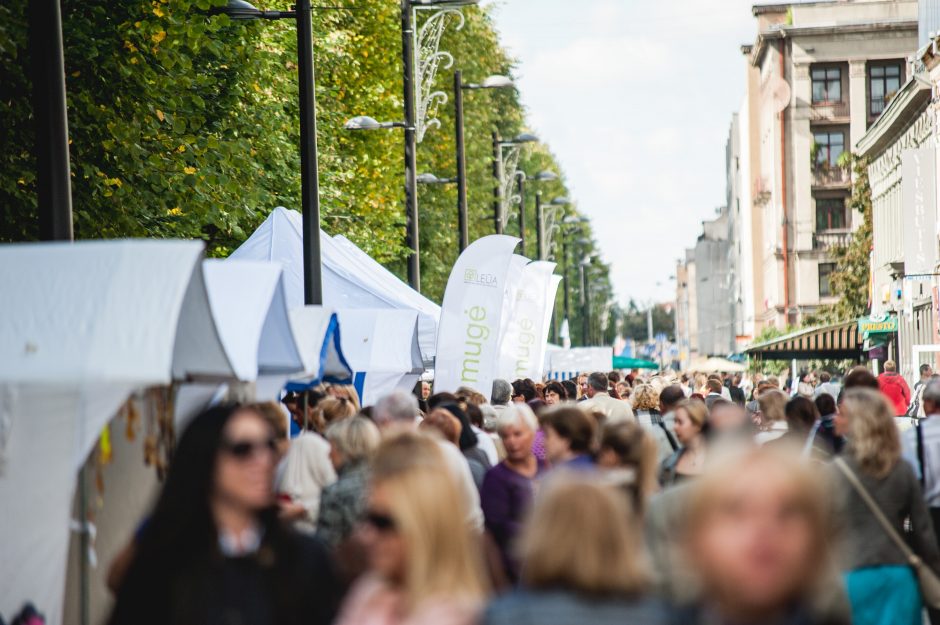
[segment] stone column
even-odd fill
[[[862,60],[854,60],[849,62],[849,98],[850,130],[846,148],[855,153],[855,146],[867,131],[868,110],[867,93],[867,79],[866,62]]]

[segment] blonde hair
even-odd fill
[[[357,391],[354,385],[333,384],[326,387],[326,393],[329,395],[338,399],[344,399],[350,402],[354,407],[354,414],[360,411],[361,407]]]
[[[814,561],[809,563],[801,590],[807,595],[817,592],[819,581],[828,569],[831,554],[829,546],[833,535],[833,526],[825,480],[819,479],[817,465],[803,461],[798,448],[787,445],[754,447],[753,445],[724,445],[720,454],[715,454],[706,471],[695,482],[688,494],[682,530],[684,553],[694,556],[696,552],[695,544],[699,533],[717,516],[729,497],[738,497],[737,486],[739,479],[746,475],[780,476],[791,486],[790,491],[798,500],[795,509],[804,514],[810,526],[813,544],[809,550]]]
[[[634,410],[658,410],[660,406],[659,392],[651,385],[647,384],[641,384],[633,389],[631,399]]]
[[[764,391],[759,395],[758,402],[761,412],[762,424],[766,423],[786,420],[785,407],[788,400],[786,393],[776,389],[771,388]]]
[[[369,419],[359,416],[348,419],[344,419],[333,423],[326,429],[326,438],[342,457],[345,462],[355,462],[369,459],[373,454],[380,443],[381,437],[377,427]]]
[[[412,611],[428,599],[457,596],[463,599],[477,601],[484,599],[488,590],[480,555],[481,547],[466,521],[467,513],[465,501],[459,496],[455,479],[446,463],[438,441],[419,432],[400,432],[384,440],[377,450],[373,463],[372,488],[381,488],[387,493],[393,519],[404,543],[407,554],[404,593],[407,606]]]
[[[346,398],[326,397],[317,403],[317,408],[324,423],[327,427],[333,423],[355,416],[358,412],[357,404]]]
[[[702,401],[686,400],[681,400],[674,408],[675,411],[682,409],[687,413],[691,422],[699,428],[703,428],[707,420],[708,412],[706,404]]]
[[[899,461],[901,456],[900,438],[894,419],[894,410],[882,393],[869,388],[852,388],[844,394],[839,410],[844,412],[849,424],[848,450],[863,471],[877,478],[884,478]]]
[[[599,483],[596,477],[570,473],[561,473],[546,481],[536,499],[525,526],[521,543],[521,554],[523,563],[522,579],[526,586],[536,589],[564,589],[591,596],[634,595],[644,591],[649,581],[643,549],[639,519],[624,496],[612,486]]]

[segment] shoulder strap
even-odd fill
[[[842,458],[836,458],[834,463],[842,472],[873,514],[886,533],[911,563],[919,560],[904,540],[886,517],[879,506],[872,497],[849,466],[845,462]]]
[[[668,427],[661,417],[655,421],[663,431],[673,451],[677,451],[679,449],[679,445],[672,433],[669,431]]]
[[[917,455],[920,471],[920,481],[922,489],[925,487],[926,472],[924,448],[923,435],[923,420],[918,420],[915,427],[916,431],[916,437]]]

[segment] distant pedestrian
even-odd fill
[[[920,379],[916,382],[912,393],[912,397],[906,415],[912,419],[925,417],[926,415],[923,405],[922,396],[927,384],[933,374],[933,370],[929,364],[922,364],[919,369]]]
[[[590,375],[587,380],[587,400],[581,403],[581,407],[588,412],[599,412],[604,414],[608,421],[614,421],[632,418],[633,414],[629,403],[621,400],[615,399],[608,394],[609,380],[605,373],[597,372]]]
[[[497,546],[504,571],[512,583],[518,579],[519,567],[513,551],[513,547],[532,499],[535,479],[541,474],[546,466],[533,455],[532,446],[539,423],[526,405],[516,405],[509,408],[502,413],[497,424],[497,429],[506,451],[506,459],[488,471],[484,479],[480,495],[487,529]]]
[[[544,435],[546,458],[553,468],[564,466],[571,468],[591,469],[594,465],[591,454],[596,428],[594,420],[581,408],[582,405],[563,404],[545,411],[541,418],[541,424]]]
[[[853,389],[846,392],[836,418],[837,428],[848,436],[848,445],[843,464],[834,469],[836,502],[840,504],[838,520],[843,524],[841,558],[855,625],[920,625],[922,605],[918,581],[908,559],[866,502],[866,496],[871,498],[882,514],[890,520],[897,535],[904,536],[918,557],[936,571],[940,571],[940,552],[920,485],[910,465],[901,459],[901,446],[893,415],[894,409],[883,395],[870,389]],[[905,519],[909,519],[910,531],[905,528]]]
[[[782,391],[770,389],[761,393],[758,399],[759,409],[759,425],[760,431],[755,437],[758,444],[765,444],[782,436],[788,431],[785,408],[789,397]]]
[[[702,402],[687,400],[680,403],[675,409],[675,425],[676,435],[680,444],[679,449],[661,463],[659,482],[664,487],[671,486],[681,481],[700,475],[704,468],[706,454],[703,431],[707,418],[707,409]]]
[[[911,398],[911,393],[908,385],[904,378],[897,371],[896,363],[892,360],[887,360],[884,364],[884,372],[878,376],[878,382],[880,390],[889,400],[893,406],[895,417],[905,417]]]

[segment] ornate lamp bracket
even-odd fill
[[[428,128],[441,126],[437,116],[438,107],[447,103],[448,97],[444,91],[434,90],[434,81],[437,71],[442,67],[447,70],[453,66],[454,58],[450,53],[439,49],[441,39],[446,29],[449,18],[457,18],[455,30],[462,30],[466,20],[458,8],[441,8],[433,6],[414,6],[414,21],[417,25],[418,11],[429,11],[430,15],[416,32],[415,48],[417,56],[415,81],[416,97],[416,140],[421,143]]]
[[[515,175],[520,157],[522,145],[518,144],[504,144],[500,146],[501,167],[500,168],[500,202],[501,208],[500,213],[503,229],[507,226],[512,209],[513,199],[518,196],[513,193],[513,188],[515,181]]]

